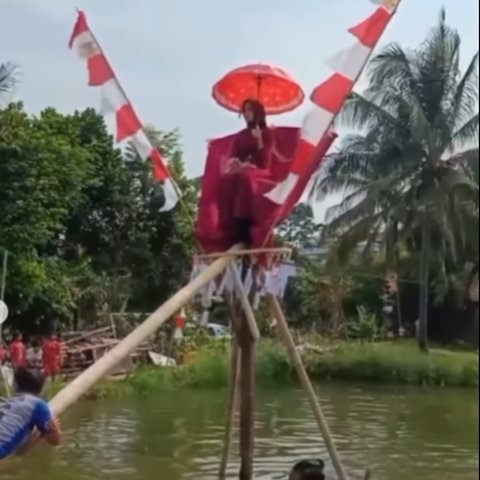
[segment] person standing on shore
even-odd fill
[[[27,365],[27,356],[26,347],[23,341],[23,338],[21,334],[17,332],[14,335],[12,343],[10,345],[10,358],[12,365],[13,369],[21,368],[25,368]]]
[[[54,381],[60,370],[60,359],[61,355],[60,348],[60,344],[56,336],[57,335],[52,335],[44,341],[43,348],[43,362],[44,374],[47,379],[49,378]]]
[[[1,366],[6,362],[8,355],[8,350],[6,346],[4,345],[2,341],[0,341],[0,366]]]
[[[31,346],[27,350],[27,364],[29,369],[37,372],[41,372],[43,367],[43,353],[38,338],[31,342]]]

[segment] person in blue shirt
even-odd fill
[[[47,402],[40,397],[45,381],[43,374],[30,371],[24,368],[20,368],[15,371],[14,378],[17,393],[0,405],[0,461],[14,454],[19,454],[29,446],[30,440],[34,441],[33,433],[37,430],[40,436],[48,443],[53,446],[59,446],[61,438],[60,423],[53,415]]]

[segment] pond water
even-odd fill
[[[5,480],[212,480],[216,478],[223,437],[225,390],[213,391],[178,391],[147,398],[83,402],[74,407],[64,419],[65,443],[58,451],[41,446],[22,460],[16,459],[0,466],[0,479]],[[412,479],[473,480],[478,478],[478,392],[466,390],[436,390],[327,384],[321,388],[320,396],[342,457],[350,473],[360,475],[367,466],[373,470],[373,480],[399,480]],[[256,480],[286,479],[286,473],[296,460],[305,457],[327,457],[303,391],[296,389],[272,389],[259,392],[256,422]],[[233,447],[229,478],[237,479],[237,443]]]

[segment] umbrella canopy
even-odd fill
[[[221,106],[233,112],[240,112],[243,102],[248,99],[254,99],[259,101],[264,105],[267,115],[281,114],[296,109],[303,101],[305,96],[301,87],[290,75],[280,68],[263,64],[252,64],[235,69],[228,73],[213,86],[212,95],[215,101]]]

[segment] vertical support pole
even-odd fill
[[[0,299],[4,301],[5,295],[6,281],[8,262],[8,250],[4,249],[3,261],[2,276],[1,288],[0,295]]]
[[[235,414],[237,410],[240,367],[241,350],[239,349],[237,340],[235,337],[232,341],[230,367],[230,383],[228,395],[225,427],[224,440],[224,444],[219,471],[219,480],[226,480],[226,473],[230,451]]]
[[[231,361],[230,372],[230,381],[227,405],[226,419],[224,441],[224,446],[219,471],[219,480],[226,480],[226,473],[231,444],[232,433],[235,416],[237,410],[240,372],[240,365],[241,351],[238,344],[238,312],[235,308],[231,295],[227,294],[226,299],[230,314],[232,329]]]
[[[6,281],[8,264],[8,250],[4,248],[3,260],[2,273],[2,277],[0,291],[0,299],[3,301],[5,298]],[[0,367],[2,380],[7,397],[9,397],[11,392],[10,391],[10,386],[8,385],[8,381],[0,364]],[[4,324],[0,323],[0,346],[3,345],[3,325]]]
[[[254,440],[254,409],[255,387],[255,342],[246,316],[239,305],[241,323],[240,325],[239,346],[241,350],[240,387],[240,449],[241,465],[239,475],[239,480],[253,480]]]
[[[306,393],[319,428],[337,474],[338,480],[349,480],[342,464],[324,414],[318,401],[315,391],[304,366],[300,355],[296,347],[290,332],[284,315],[276,296],[269,294],[267,296],[273,314],[277,320],[277,325],[285,343],[292,362],[296,370],[302,385]]]

